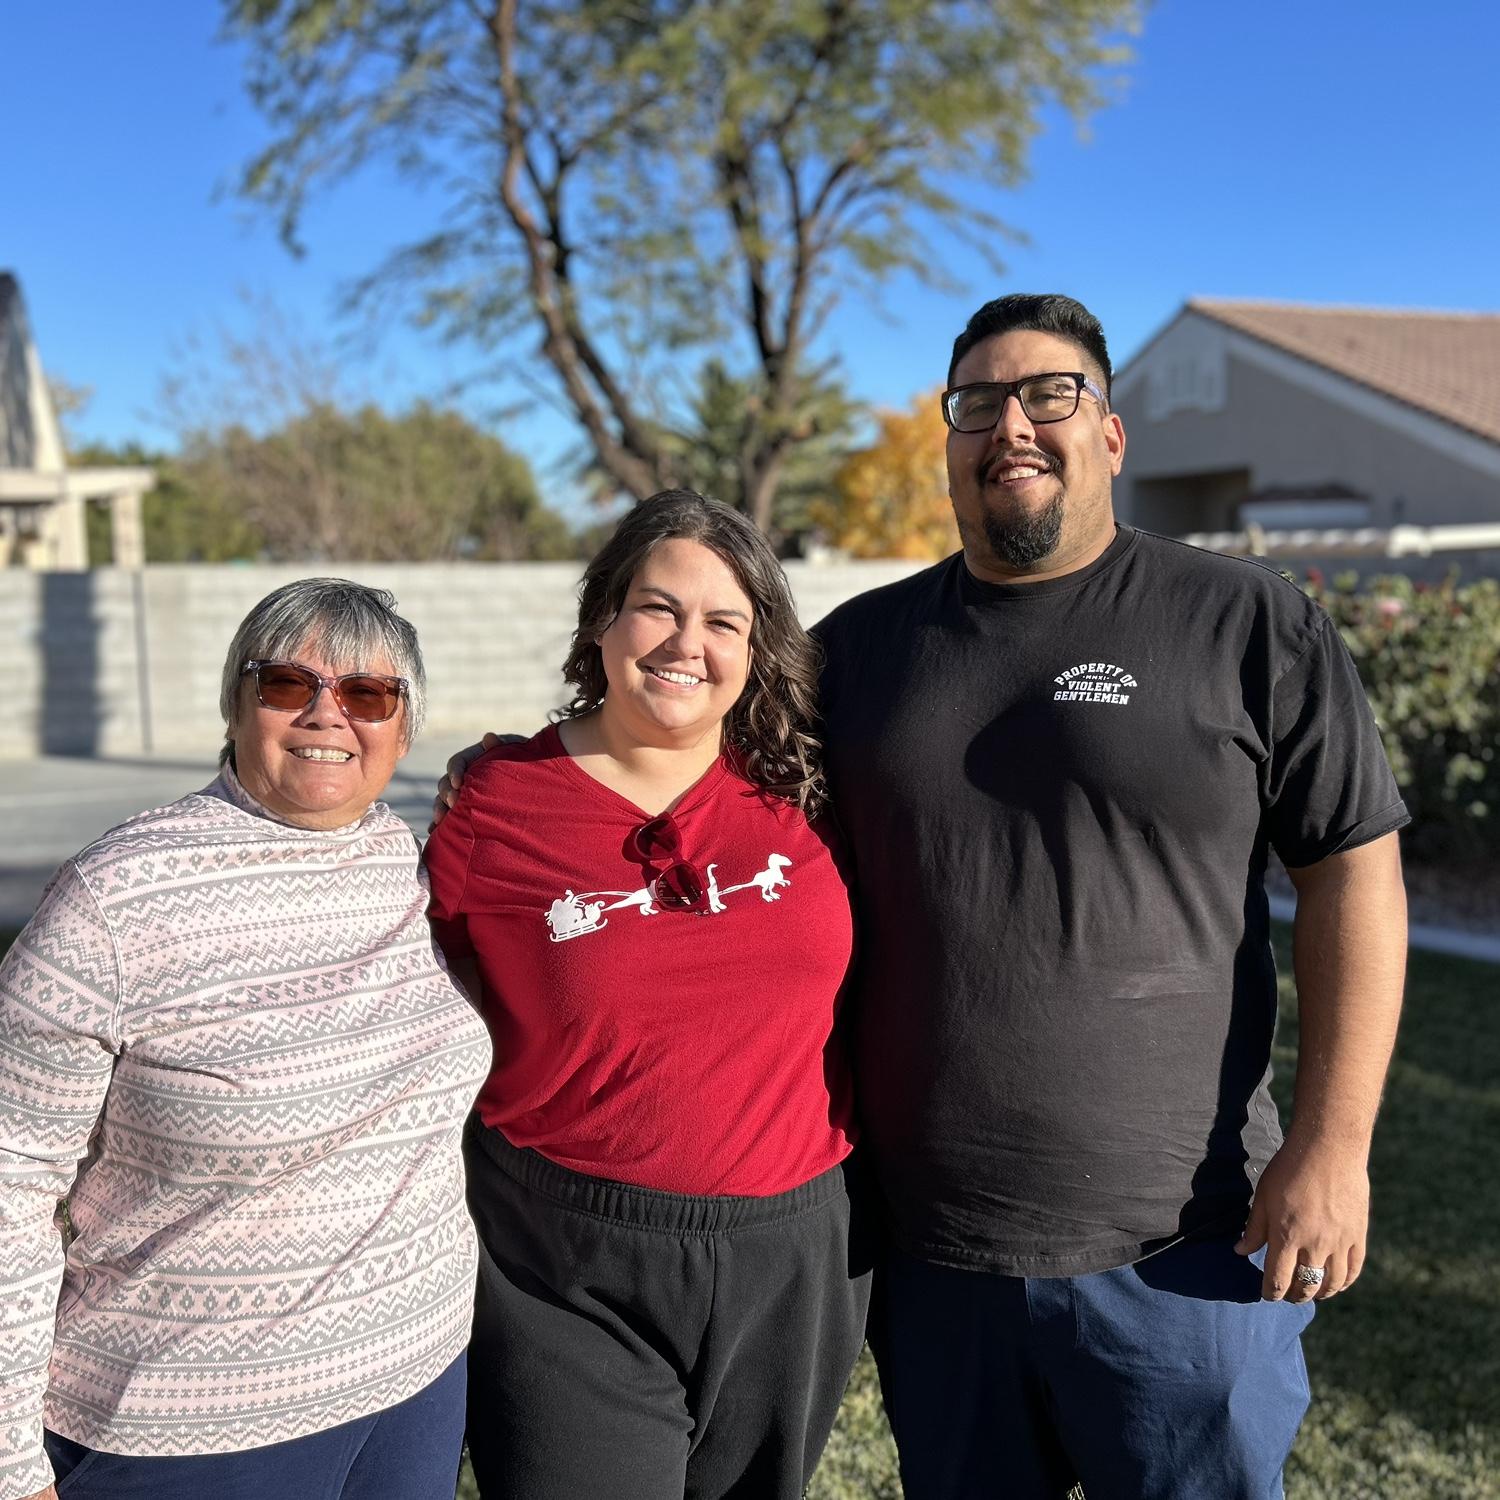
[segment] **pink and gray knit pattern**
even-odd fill
[[[122,824],[63,867],[0,970],[0,1500],[29,1495],[51,1481],[40,1428],[116,1453],[162,1455],[232,1451],[306,1435],[396,1404],[426,1386],[464,1349],[476,1270],[474,1239],[463,1201],[459,1130],[490,1062],[485,1029],[440,966],[425,920],[427,894],[410,831],[381,803],[348,828],[320,833],[285,825],[252,801],[228,771],[205,791]],[[75,1237],[65,1251],[53,1210],[67,1194]]]

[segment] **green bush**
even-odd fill
[[[1374,710],[1391,764],[1414,820],[1407,843],[1419,858],[1475,862],[1500,858],[1500,585],[1491,579],[1462,584],[1453,578],[1434,586],[1398,576],[1376,578],[1359,587],[1351,575],[1327,585],[1315,572],[1308,577],[1307,591],[1328,609],[1353,656]]]

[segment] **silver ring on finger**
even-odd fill
[[[1295,1279],[1300,1286],[1317,1288],[1323,1283],[1326,1274],[1324,1268],[1302,1264],[1298,1264],[1295,1269]]]

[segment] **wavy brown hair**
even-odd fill
[[[820,648],[800,624],[786,575],[768,541],[745,516],[719,501],[688,490],[665,490],[635,505],[587,567],[579,591],[579,619],[562,673],[576,695],[556,716],[575,719],[599,707],[608,689],[598,639],[617,618],[637,570],[656,545],[675,538],[701,543],[724,561],[753,605],[750,668],[745,688],[725,719],[724,735],[750,782],[789,801],[812,817],[826,805],[816,701]]]

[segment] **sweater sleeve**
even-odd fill
[[[42,1446],[43,1408],[64,1259],[58,1202],[68,1193],[102,1111],[118,1049],[119,967],[112,936],[83,874],[72,861],[55,876],[37,912],[0,964],[0,1500],[29,1496],[47,1486],[54,1476]]]

